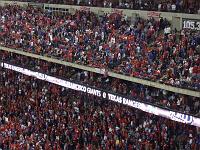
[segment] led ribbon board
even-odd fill
[[[6,63],[1,63],[1,67],[8,69],[21,73],[25,75],[34,77],[38,79],[42,80],[55,84],[74,90],[83,92],[97,96],[109,100],[138,109],[148,113],[152,113],[152,114],[166,118],[179,122],[192,125],[195,126],[200,127],[200,118],[176,112],[158,107],[133,100],[134,99],[129,99],[126,97],[119,96],[118,94],[115,94],[101,90],[91,87],[80,84],[75,83],[65,80],[61,79],[41,73],[33,71],[23,68]]]

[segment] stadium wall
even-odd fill
[[[186,95],[197,97],[200,97],[200,93],[199,91],[195,91],[187,89],[179,88],[168,85],[162,84],[163,83],[154,82],[146,80],[133,77],[127,76],[120,74],[119,74],[109,71],[108,74],[111,78],[112,77],[128,81],[141,84],[148,86],[157,88],[162,89],[173,92]],[[14,53],[38,59],[63,65],[88,71],[100,74],[104,74],[105,73],[105,69],[95,68],[81,65],[64,61],[53,58],[48,57],[35,54],[14,49],[12,49],[0,46],[0,50]]]

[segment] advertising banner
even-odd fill
[[[163,117],[179,122],[200,127],[200,118],[181,113],[166,109],[161,108],[157,106],[152,105],[137,101],[137,100],[127,98],[126,96],[120,96],[120,95],[105,91],[102,89],[98,89],[88,86],[61,79],[48,75],[30,70],[5,63],[1,63],[1,66],[7,69],[9,69],[26,75],[34,77],[38,79],[42,80],[59,85],[70,89],[83,92],[100,97],[115,102],[132,107],[143,111],[149,113],[159,116]]]

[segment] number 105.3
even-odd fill
[[[184,21],[183,24],[183,28],[184,28],[187,29],[185,28],[189,29],[200,30],[200,22],[190,21]]]

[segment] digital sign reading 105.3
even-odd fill
[[[187,19],[183,19],[182,26],[183,29],[199,30],[200,32],[200,20],[195,20]]]

